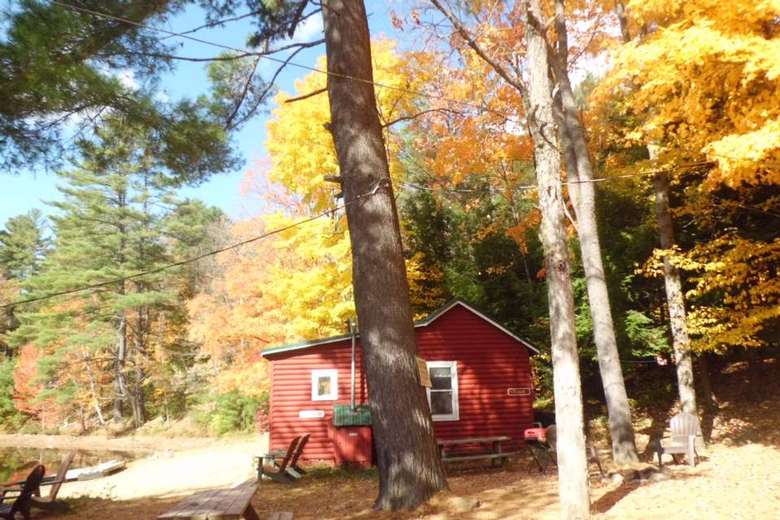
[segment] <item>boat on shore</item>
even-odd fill
[[[117,459],[113,459],[96,465],[80,468],[69,469],[66,474],[65,482],[91,480],[107,476],[116,472],[120,471],[126,467],[126,461]]]
[[[108,461],[86,467],[70,469],[67,472],[63,482],[68,482],[92,480],[111,475],[126,468],[126,460],[113,459]],[[35,463],[30,463],[25,465],[25,469],[16,472],[12,481],[0,484],[0,488],[18,487],[24,484],[23,477]],[[52,482],[56,479],[56,475],[51,474],[44,477],[41,483],[44,485]]]

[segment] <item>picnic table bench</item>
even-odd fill
[[[228,489],[217,489],[194,494],[179,502],[171,509],[157,517],[158,520],[173,519],[206,520],[223,520],[244,518],[248,520],[261,520],[251,504],[251,499],[257,489],[257,484],[253,481]]]
[[[503,464],[509,456],[520,452],[512,451],[507,452],[502,450],[502,443],[512,441],[511,437],[507,436],[484,436],[482,437],[473,437],[453,439],[437,439],[437,443],[439,447],[441,458],[443,462],[449,462],[484,459],[488,459],[492,462],[496,460]],[[454,447],[470,446],[478,446],[483,450],[479,452],[466,451],[464,452],[454,452],[448,451]]]

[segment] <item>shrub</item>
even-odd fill
[[[258,410],[263,407],[267,412],[268,402],[267,393],[261,397],[257,397],[244,395],[237,391],[232,391],[225,393],[213,395],[207,397],[200,415],[200,419],[211,433],[221,435],[231,432],[250,432],[256,430],[256,421]]]

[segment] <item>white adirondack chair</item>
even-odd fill
[[[687,461],[690,466],[695,466],[697,454],[704,447],[704,442],[700,424],[698,417],[693,414],[685,412],[681,412],[671,418],[670,423],[671,437],[657,440],[655,445],[654,450],[658,457],[659,468],[663,465],[662,460],[662,455],[666,454],[677,455],[682,454],[686,455]]]

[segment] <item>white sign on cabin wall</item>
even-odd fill
[[[507,396],[527,396],[531,395],[531,389],[527,387],[515,387],[513,388],[511,387],[507,389]]]
[[[301,419],[320,419],[325,417],[325,410],[315,410],[300,410],[298,413],[298,417]]]

